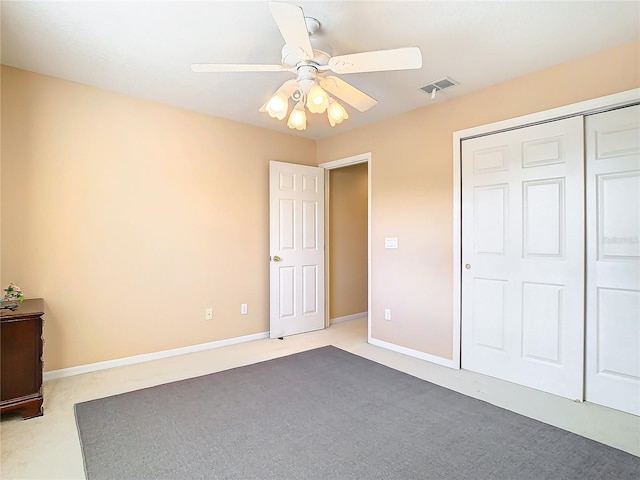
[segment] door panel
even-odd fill
[[[523,182],[523,198],[524,257],[563,257],[564,237],[565,228],[564,223],[564,178],[547,180]]]
[[[586,120],[586,196],[589,215],[587,219],[587,315],[586,400],[635,414],[640,416],[640,106],[634,106],[590,116]]]
[[[508,191],[508,185],[502,185],[490,185],[475,188],[473,198],[474,206],[474,232],[476,239],[474,246],[476,254],[505,254],[507,215]]]
[[[291,266],[282,266],[278,268],[279,284],[279,318],[282,319],[293,317],[295,313],[295,303],[296,299],[295,284],[295,268]]]
[[[474,336],[473,341],[475,346],[492,348],[504,352],[505,311],[505,300],[507,281],[491,279],[474,278],[473,318]]]
[[[522,319],[523,329],[522,349],[523,357],[558,364],[561,358],[560,352],[561,344],[560,333],[562,329],[562,295],[564,287],[558,285],[523,282],[522,310],[523,314]]]
[[[598,240],[599,260],[613,260],[617,258],[631,260],[640,256],[640,242],[634,240],[640,230],[640,171],[597,175],[597,187],[596,196],[598,200],[597,206],[598,212]]]
[[[574,399],[583,399],[584,305],[584,252],[583,121],[581,116],[463,141],[462,150],[462,256],[465,267],[462,271],[462,364],[464,368]]]
[[[279,162],[270,162],[270,252],[271,256],[270,271],[270,337],[275,338],[324,328],[325,323],[324,314],[324,170],[320,168]]]
[[[600,322],[597,330],[598,342],[596,354],[599,354],[597,370],[604,375],[621,377],[622,379],[637,380],[640,376],[640,349],[638,349],[637,340],[640,336],[639,322],[637,320],[640,316],[640,295],[639,291],[601,288],[598,291],[598,309]]]

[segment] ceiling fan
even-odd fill
[[[310,113],[326,113],[332,127],[348,118],[347,111],[328,93],[338,98],[362,112],[367,110],[376,104],[376,100],[345,81],[333,75],[327,75],[328,72],[342,74],[413,69],[422,68],[422,56],[419,47],[413,47],[331,56],[331,48],[312,35],[321,27],[317,19],[304,16],[302,8],[289,4],[274,2],[269,2],[268,7],[285,41],[282,51],[282,59],[280,65],[248,64],[192,64],[191,69],[195,72],[269,72],[290,71],[297,77],[283,83],[272,96],[259,110],[281,120],[287,116],[290,98],[295,105],[288,119],[287,126],[303,131],[306,127],[305,104]]]

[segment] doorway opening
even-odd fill
[[[327,246],[325,260],[326,275],[325,296],[326,327],[338,323],[367,317],[368,341],[370,337],[370,296],[371,180],[371,154],[367,153],[318,165],[325,169],[325,245]]]

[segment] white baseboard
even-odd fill
[[[431,362],[440,365],[455,369],[459,369],[457,363],[452,360],[411,349],[369,337],[368,343],[399,353]]]
[[[122,358],[56,370],[44,372],[43,379],[45,381],[107,369],[122,366],[135,364],[155,360],[222,347],[267,338],[269,337],[269,331],[260,333],[216,341],[184,347]]]
[[[338,317],[331,319],[330,320],[330,324],[345,322],[369,316],[367,311],[359,313],[358,313],[344,316]]]

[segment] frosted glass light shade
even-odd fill
[[[290,129],[302,130],[306,129],[306,114],[304,110],[304,106],[300,103],[298,103],[291,113],[288,120],[287,125]]]
[[[288,99],[282,92],[277,93],[270,99],[265,108],[268,113],[272,118],[276,118],[280,120],[284,119],[287,113],[288,107]]]
[[[349,117],[345,109],[336,101],[332,99],[329,105],[327,110],[327,114],[329,122],[332,127],[340,123],[344,120],[349,118]]]
[[[307,95],[307,107],[311,113],[323,113],[327,108],[329,104],[329,100],[326,93],[318,84],[314,84],[309,91]]]

